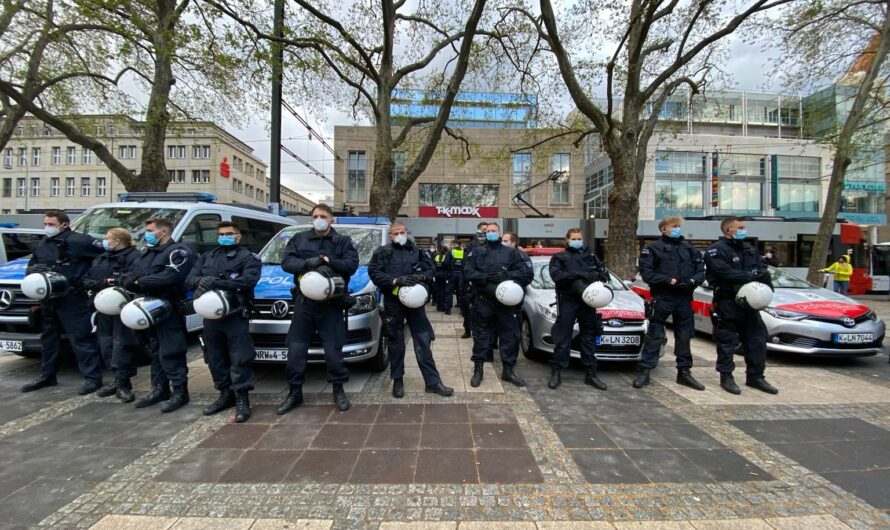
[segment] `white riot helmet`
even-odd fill
[[[508,306],[517,306],[523,301],[524,295],[524,289],[517,283],[511,280],[507,280],[498,284],[495,293],[496,299],[502,304]]]
[[[426,287],[421,284],[415,284],[417,285],[399,287],[398,292],[399,301],[405,306],[409,308],[419,308],[424,306],[429,297],[429,293]]]
[[[304,296],[315,301],[326,301],[333,297],[345,293],[345,284],[342,278],[338,276],[328,277],[316,271],[312,271],[303,274],[299,281],[300,290]]]
[[[222,319],[236,312],[241,309],[241,305],[237,296],[229,291],[215,289],[204,293],[193,302],[193,307],[196,313],[204,319],[215,320]]]
[[[608,306],[612,301],[614,297],[614,294],[611,288],[600,281],[596,281],[587,286],[582,293],[582,300],[589,306],[593,308],[602,308]]]
[[[758,282],[749,282],[740,288],[736,296],[736,301],[740,303],[745,303],[753,309],[758,310],[765,309],[771,303],[773,296],[773,291],[768,285]]]
[[[162,299],[149,297],[142,297],[134,300],[123,307],[121,311],[120,316],[122,323],[129,328],[136,330],[145,330],[150,328],[170,317],[173,313],[173,309],[167,301]]]
[[[94,306],[98,312],[106,315],[115,316],[120,315],[122,308],[134,299],[134,294],[120,287],[108,287],[97,294],[94,299]]]
[[[27,275],[22,281],[21,288],[24,294],[29,298],[36,300],[40,300],[56,298],[63,296],[67,293],[69,287],[69,283],[66,277],[56,272],[40,272]]]

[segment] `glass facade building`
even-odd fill
[[[469,92],[459,92],[452,106],[448,122],[449,127],[464,128],[511,128],[526,129],[535,127],[537,112],[537,96],[519,93]],[[436,117],[444,93],[437,91],[411,90],[396,90],[393,94],[391,113],[393,126],[404,125],[410,118]]]

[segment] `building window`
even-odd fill
[[[703,207],[703,198],[704,180],[665,179],[657,179],[656,186],[655,204],[656,208],[662,208],[672,210],[701,210]]]
[[[551,194],[550,203],[556,205],[567,205],[571,203],[570,186],[571,154],[567,153],[557,153],[552,156],[551,172],[562,172],[563,174],[555,181],[551,182]]]
[[[81,196],[90,196],[91,192],[90,177],[81,177]]]
[[[133,145],[123,145],[119,147],[119,158],[124,159],[135,159],[136,157],[137,146]]]
[[[12,178],[4,178],[2,182],[3,186],[2,187],[2,196],[6,198],[12,197]]]
[[[719,198],[718,209],[723,213],[743,214],[758,213],[762,211],[762,185],[758,182],[734,181],[719,181]]]
[[[32,150],[32,166],[38,166],[40,165],[41,157],[41,148],[39,147],[33,147]]]
[[[210,159],[210,145],[194,145],[193,148],[193,159]]]
[[[43,132],[44,136],[51,136],[53,135],[53,131],[51,127],[47,126],[45,126]]]
[[[12,168],[13,162],[13,148],[6,148],[4,152],[4,167],[8,169]]]
[[[76,185],[75,184],[75,178],[71,177],[66,177],[66,197],[71,197],[75,196]]]
[[[186,159],[186,146],[182,145],[171,145],[167,147],[167,157],[171,159]]]
[[[243,188],[242,185],[242,181],[236,178],[233,178],[232,183],[232,187],[233,191],[240,193],[241,193]]]
[[[60,194],[60,178],[56,177],[52,177],[50,182],[51,186],[51,197],[58,197]]]
[[[107,126],[107,132],[108,136],[115,136],[116,132],[116,125],[110,122]]]
[[[21,168],[27,165],[27,149],[25,148],[19,148],[18,164]]]
[[[520,192],[531,187],[531,167],[532,157],[531,153],[514,153],[513,157],[512,176],[512,195],[515,196]],[[527,201],[531,202],[530,194],[526,192],[521,196]]]
[[[655,158],[655,167],[656,175],[668,175],[675,176],[686,175],[705,176],[706,154],[699,152],[656,151]]]
[[[405,171],[405,152],[400,151],[396,151],[392,153],[394,165],[392,173],[391,187],[395,188],[399,180],[403,178]]]
[[[168,175],[170,178],[170,183],[186,183],[186,170],[168,170]]]
[[[886,210],[885,205],[886,193],[882,192],[858,190],[844,190],[842,195],[841,212],[875,214],[885,213]]]
[[[778,197],[772,198],[778,210],[784,214],[795,212],[818,213],[821,194],[820,171],[821,159],[817,157],[780,156],[773,156],[773,164],[777,164],[773,169],[773,177],[778,179]],[[842,210],[844,205],[842,201]]]
[[[347,202],[365,202],[366,198],[366,153],[363,151],[349,151],[347,164]]]
[[[26,184],[26,178],[17,178],[17,197],[26,197],[26,191],[27,193]]]
[[[40,179],[38,178],[31,178],[31,197],[35,197],[39,196],[40,192]]]
[[[70,146],[67,149],[67,157],[66,161],[67,165],[72,165],[76,164],[77,157],[76,156],[76,147]]]
[[[424,206],[497,206],[498,200],[498,185],[494,184],[419,184],[419,205]]]
[[[106,196],[106,177],[97,177],[96,196]]]
[[[82,163],[85,164],[91,164],[92,162],[92,152],[91,150],[87,148],[83,148],[82,151]]]
[[[192,170],[192,183],[197,184],[201,183],[201,184],[210,182],[209,174],[209,170]]]
[[[747,154],[718,154],[718,174],[719,192],[718,209],[720,213],[737,215],[760,214],[763,208],[762,199],[762,192],[766,171],[767,156],[763,155]]]
[[[61,148],[57,146],[52,148],[51,153],[51,165],[61,165]]]

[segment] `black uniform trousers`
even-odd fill
[[[460,305],[463,296],[460,289],[460,286],[462,278],[462,271],[458,270],[456,271],[452,271],[447,278],[446,290],[442,306],[443,311],[447,311],[451,310],[454,304],[454,296],[457,296],[458,307]]]
[[[660,355],[661,348],[665,338],[665,323],[668,318],[672,317],[675,341],[674,351],[676,356],[676,366],[678,370],[690,369],[692,365],[692,357],[690,345],[691,338],[694,334],[694,314],[692,308],[692,295],[658,295],[651,300],[649,325],[641,354],[641,369],[653,369],[657,366]]]
[[[252,382],[254,374],[251,365],[256,356],[256,351],[249,333],[249,320],[239,311],[222,319],[216,320],[205,319],[202,335],[205,347],[205,361],[208,365],[216,389],[220,391],[230,388],[236,392],[253,390]]]
[[[483,294],[479,294],[476,298],[475,309],[473,317],[473,345],[472,362],[477,363],[486,362],[493,354],[493,346],[496,334],[499,341],[499,351],[503,367],[514,367],[517,361],[520,332],[520,307],[508,307]]]
[[[721,373],[732,373],[735,367],[733,357],[737,346],[741,344],[744,354],[746,365],[746,373],[748,377],[762,377],[765,371],[766,351],[766,344],[768,337],[767,329],[760,316],[760,312],[749,308],[744,309],[737,306],[734,300],[717,298],[714,303],[717,316],[714,339],[717,343],[717,357],[716,370]]]
[[[577,320],[579,327],[580,352],[582,362],[586,369],[595,371],[597,367],[596,352],[596,337],[601,331],[601,319],[595,309],[589,306],[577,297],[568,295],[558,295],[557,318],[551,330],[554,346],[554,352],[549,363],[554,367],[563,368],[569,368],[574,325]]]
[[[147,333],[151,357],[151,380],[153,385],[165,385],[169,382],[175,386],[187,386],[188,378],[186,329],[185,318],[177,313],[176,313],[149,329]]]
[[[67,336],[74,352],[79,370],[86,380],[97,382],[102,381],[101,358],[96,339],[92,332],[91,314],[89,298],[82,293],[72,291],[64,296],[41,304],[41,341],[42,349],[41,374],[46,377],[56,376],[59,366],[59,353],[62,329]]]
[[[444,272],[440,273],[436,273],[433,288],[433,300],[437,308],[441,310],[445,310],[445,304],[447,289],[447,281],[448,275]],[[451,304],[449,302],[448,309],[451,309]]]
[[[96,313],[96,319],[97,335],[99,346],[105,366],[112,371],[117,382],[134,377],[137,373],[137,368],[132,359],[133,350],[138,344],[134,331],[128,328],[123,324],[118,316],[105,315],[101,313]]]
[[[313,338],[318,333],[324,353],[327,376],[330,383],[339,384],[346,383],[350,377],[343,360],[342,349],[345,343],[347,327],[347,321],[343,311],[328,304],[311,301],[299,294],[295,304],[293,316],[287,339],[288,345],[288,355],[286,371],[290,386],[302,386],[305,380],[305,371],[308,360],[308,351]]]
[[[412,337],[415,356],[426,386],[431,387],[441,383],[441,379],[435,363],[431,349],[431,343],[433,339],[433,329],[426,316],[424,308],[408,308],[398,302],[396,298],[387,296],[385,304],[385,330],[388,341],[387,345],[390,365],[390,375],[392,379],[399,379],[404,376],[405,358],[405,325],[406,321]]]
[[[463,327],[465,331],[470,332],[475,328],[474,323],[475,307],[478,302],[478,295],[472,284],[462,276],[459,287],[460,294],[458,299],[461,311],[463,322]]]

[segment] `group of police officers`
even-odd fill
[[[187,246],[170,238],[174,225],[163,217],[145,220],[143,250],[139,251],[131,234],[123,228],[110,228],[102,242],[71,230],[68,215],[56,210],[44,214],[45,235],[28,262],[27,273],[52,272],[65,276],[69,287],[62,296],[42,300],[39,313],[42,347],[41,376],[21,388],[25,393],[57,384],[61,333],[68,336],[84,381],[78,393],[112,396],[141,408],[162,403],[161,412],[172,412],[189,403],[186,328],[189,290],[195,300],[208,291],[221,290],[239,301],[239,309],[218,320],[204,320],[203,339],[206,359],[219,398],[202,410],[209,416],[234,407],[237,423],[249,419],[255,350],[248,329],[253,290],[260,278],[260,258],[240,244],[242,232],[237,224],[223,221],[217,226],[218,247],[197,258]],[[526,385],[516,370],[521,326],[521,304],[506,305],[495,291],[505,281],[513,281],[523,289],[533,281],[533,262],[518,247],[516,233],[502,233],[498,223],[479,223],[477,238],[466,246],[432,252],[419,248],[401,222],[390,225],[390,243],[375,250],[368,267],[370,277],[383,293],[383,312],[394,398],[404,397],[405,325],[410,330],[416,358],[428,392],[451,397],[453,389],[443,385],[430,346],[436,335],[422,305],[413,308],[400,303],[399,289],[424,284],[438,309],[449,315],[455,293],[463,316],[464,338],[473,337],[471,387],[482,385],[484,363],[492,361],[494,348],[499,350],[502,367],[501,379],[519,387]],[[692,291],[706,279],[714,288],[715,335],[721,387],[732,394],[741,393],[733,378],[733,354],[740,346],[746,359],[746,385],[772,394],[779,392],[764,379],[767,332],[758,312],[736,297],[741,286],[754,280],[772,287],[765,261],[745,239],[745,224],[741,218],[728,218],[720,224],[724,236],[708,248],[703,258],[682,236],[682,218],[668,217],[658,223],[663,237],[643,248],[639,261],[640,274],[650,288],[649,323],[635,388],[647,386],[665,340],[664,322],[673,318],[678,383],[701,391],[705,387],[691,375],[690,340],[693,334]],[[321,203],[312,210],[312,227],[293,236],[286,245],[281,268],[295,276],[294,310],[288,337],[287,376],[290,390],[276,412],[283,415],[303,403],[302,391],[310,343],[319,338],[336,407],[343,412],[351,406],[343,387],[350,377],[342,356],[347,327],[347,311],[354,301],[346,289],[325,300],[312,299],[299,289],[302,277],[312,271],[346,286],[360,264],[357,249],[350,237],[335,231],[333,212]],[[595,309],[582,300],[583,289],[594,282],[610,283],[605,266],[584,242],[580,228],[567,232],[564,250],[551,256],[549,271],[557,292],[557,317],[552,329],[554,345],[548,388],[555,389],[561,384],[561,370],[569,366],[574,324],[579,324],[581,360],[585,368],[585,383],[603,391],[608,387],[597,376],[596,339],[602,332],[602,319]],[[173,313],[145,330],[131,330],[115,316],[92,312],[92,298],[109,286],[167,301]],[[135,352],[146,345],[151,353],[151,392],[135,401],[131,380],[136,375]],[[113,383],[102,386],[103,365],[115,375]]]

